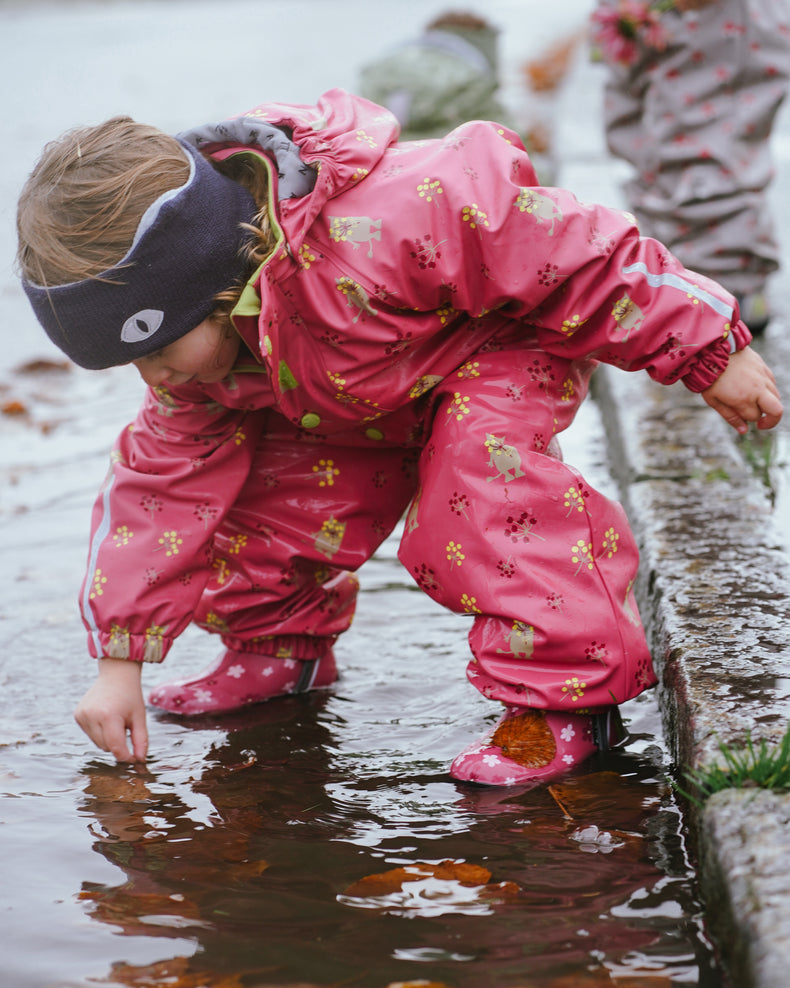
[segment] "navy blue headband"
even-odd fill
[[[142,218],[135,239],[126,257],[115,267],[94,278],[59,286],[38,286],[23,279],[23,286],[36,316],[54,344],[76,363],[87,369],[100,369],[127,363],[167,346],[199,325],[215,308],[214,297],[235,284],[243,270],[239,250],[250,235],[240,225],[251,221],[257,210],[253,197],[243,186],[219,173],[196,149],[181,141],[191,165],[189,179],[179,188],[169,191],[152,204]]]

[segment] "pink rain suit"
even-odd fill
[[[96,509],[82,608],[93,655],[159,662],[192,619],[233,649],[288,659],[320,656],[352,620],[357,584],[353,575],[407,512],[399,556],[420,588],[447,607],[471,616],[469,678],[487,697],[544,709],[598,708],[633,697],[656,681],[632,592],[638,555],[622,508],[595,491],[560,455],[557,437],[573,420],[598,360],[701,391],[717,378],[732,351],[750,340],[732,297],[714,283],[687,271],[658,242],[641,239],[629,215],[577,201],[567,190],[536,187],[536,176],[517,135],[493,123],[471,122],[441,140],[397,144],[397,123],[386,110],[341,91],[330,91],[314,106],[263,105],[245,116],[281,126],[318,173],[311,193],[279,202],[274,219],[283,237],[245,290],[234,321],[246,346],[232,374],[221,383],[149,389],[135,423],[121,433]],[[218,141],[207,150],[219,155],[264,152]],[[270,168],[274,202],[278,179]]]

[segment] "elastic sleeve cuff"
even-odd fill
[[[739,320],[728,333],[702,349],[690,369],[682,378],[684,385],[692,392],[699,393],[712,385],[727,367],[731,353],[744,349],[752,341],[752,335],[744,323]]]
[[[123,659],[136,662],[161,663],[172,645],[172,638],[163,635],[160,629],[153,627],[145,634],[131,634],[125,629],[115,627],[109,632],[98,632],[98,643],[93,635],[89,636],[89,652],[95,658],[108,658]]]

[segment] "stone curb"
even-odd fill
[[[782,627],[790,598],[790,571],[784,551],[775,541],[767,490],[745,461],[727,426],[696,397],[680,387],[666,388],[607,367],[596,374],[595,396],[604,420],[610,457],[642,557],[636,593],[660,680],[659,700],[668,745],[678,767],[697,767],[717,759],[720,742],[742,745],[748,730],[756,740],[779,741],[787,728],[789,703]],[[790,893],[785,876],[790,855],[790,797],[759,790],[728,790],[708,800],[702,812],[688,805],[686,815],[695,847],[709,928],[734,985],[760,988],[786,988],[790,966]]]

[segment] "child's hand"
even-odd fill
[[[145,707],[142,692],[140,663],[118,659],[103,658],[99,660],[99,673],[97,679],[82,699],[75,711],[75,720],[98,748],[109,752],[120,762],[145,761],[148,744]],[[127,743],[127,731],[130,735],[131,751]]]
[[[741,434],[747,433],[748,422],[756,422],[758,429],[770,429],[777,425],[782,416],[783,408],[774,376],[762,359],[752,348],[747,348],[732,354],[727,367],[715,383],[701,393],[704,400]]]

